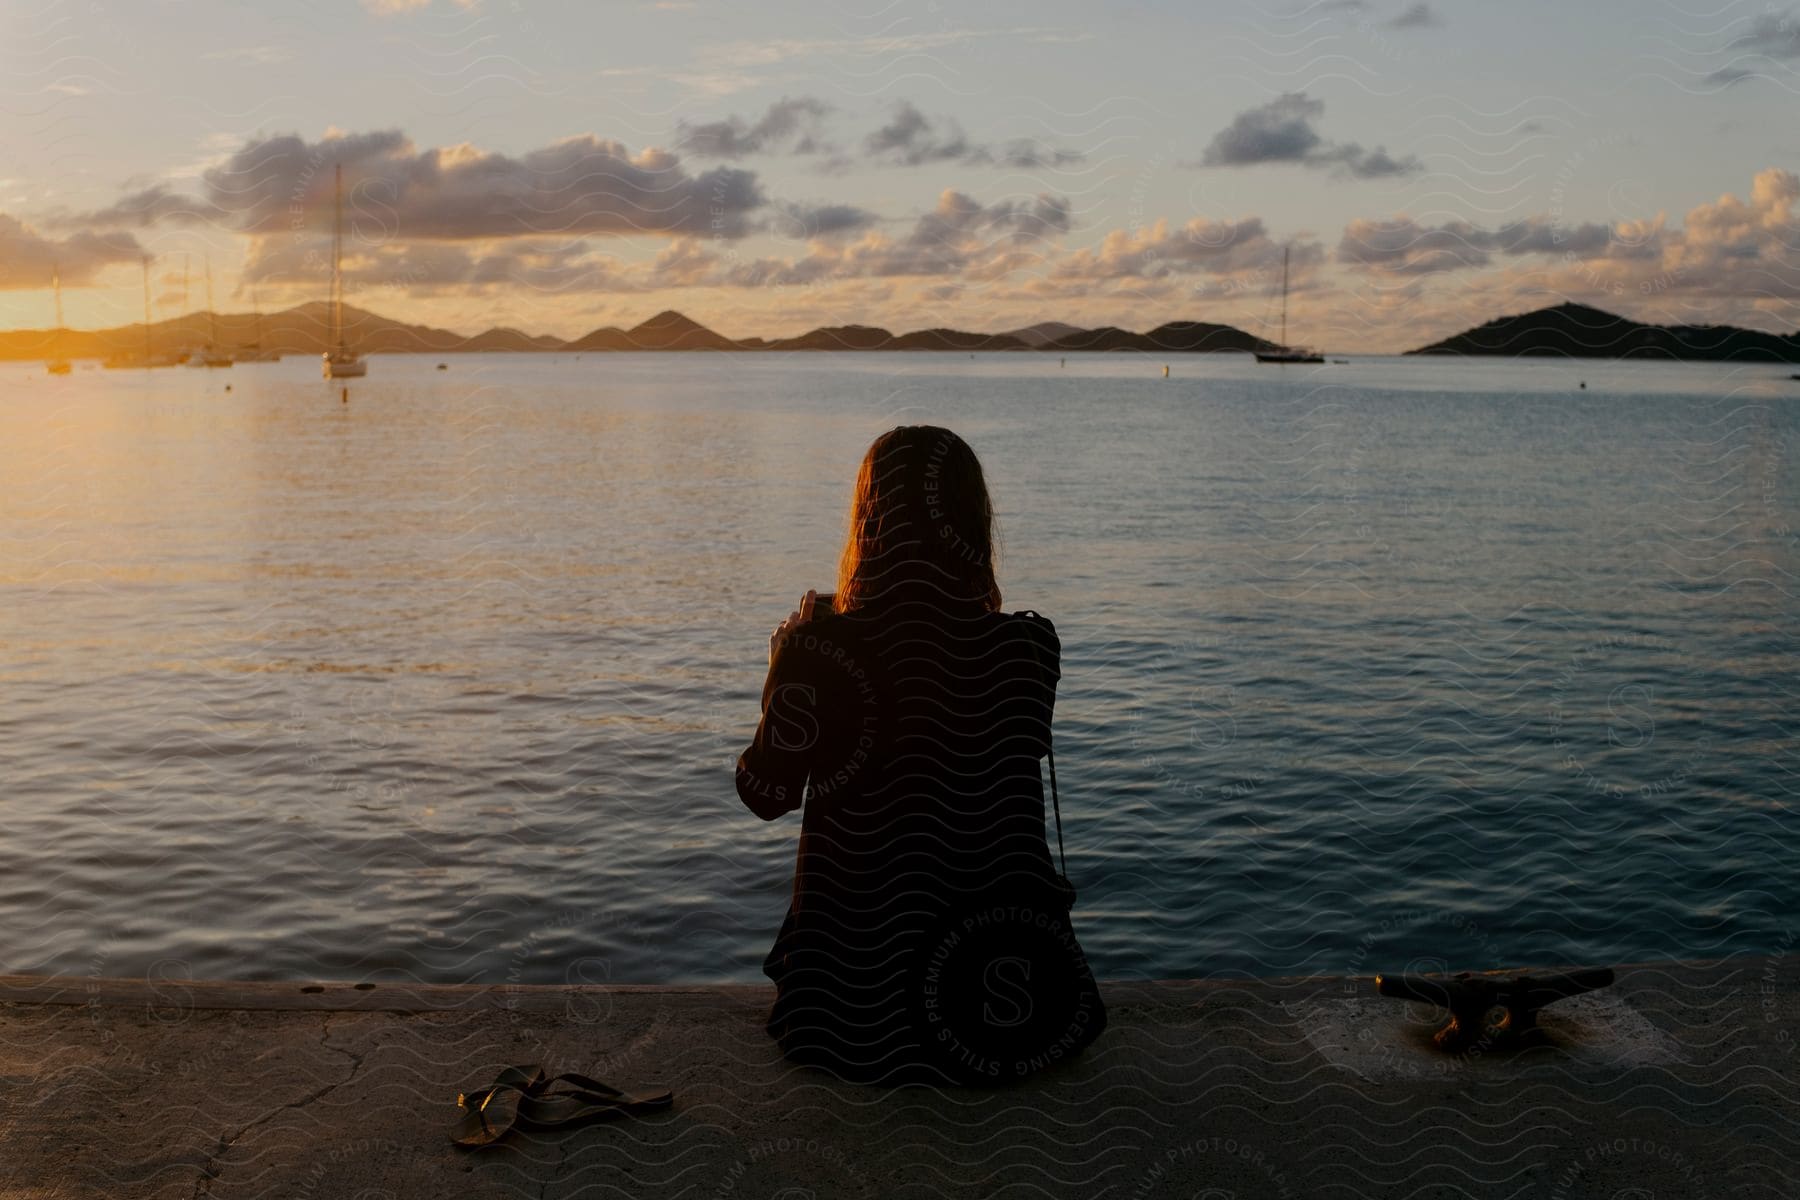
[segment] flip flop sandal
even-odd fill
[[[488,1145],[498,1140],[517,1122],[521,1104],[532,1091],[542,1089],[546,1082],[542,1069],[534,1064],[504,1068],[491,1086],[472,1092],[459,1093],[456,1100],[461,1114],[451,1129],[451,1138],[458,1146],[475,1147]]]
[[[546,1130],[572,1129],[604,1121],[662,1110],[672,1105],[672,1092],[626,1093],[585,1075],[569,1072],[555,1076],[538,1089],[530,1091],[520,1103],[518,1126]],[[564,1090],[550,1090],[558,1083],[572,1085]]]
[[[493,1144],[514,1127],[553,1130],[575,1128],[601,1121],[666,1109],[672,1102],[672,1092],[628,1094],[585,1075],[571,1072],[547,1078],[536,1064],[505,1068],[490,1087],[457,1095],[461,1115],[451,1130],[451,1138],[458,1146],[475,1147]],[[560,1091],[552,1090],[558,1083],[572,1085]]]

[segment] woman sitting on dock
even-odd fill
[[[1051,622],[1032,612],[1004,614],[994,571],[992,509],[979,461],[963,440],[944,428],[909,425],[877,437],[861,463],[834,597],[809,593],[772,635],[761,723],[737,765],[736,788],[745,805],[766,820],[803,807],[791,905],[764,968],[778,988],[767,1028],[790,1058],[868,1082],[1002,1083],[1022,1078],[1079,1051],[1105,1027],[1105,1011],[1067,917],[1072,894],[1049,857],[1040,762],[1050,750],[1050,724],[1060,666],[1060,644]]]

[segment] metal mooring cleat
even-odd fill
[[[1479,1046],[1498,1046],[1524,1041],[1537,1027],[1537,1011],[1545,1005],[1564,998],[1611,985],[1616,977],[1611,968],[1595,968],[1561,973],[1504,977],[1463,972],[1449,978],[1415,975],[1376,975],[1377,992],[1384,996],[1431,1003],[1449,1010],[1450,1021],[1434,1035],[1434,1043],[1444,1051],[1461,1052]]]

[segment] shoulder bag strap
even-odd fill
[[[1053,733],[1047,724],[1047,762],[1052,794],[1053,812],[1058,842],[1058,850],[1063,876],[1067,877],[1066,857],[1060,820],[1060,806],[1055,774],[1053,743]],[[1034,640],[1027,642],[1034,657],[1041,667],[1043,664]],[[1024,610],[1021,615],[1042,619],[1040,615],[1032,610]]]

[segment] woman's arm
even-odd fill
[[[787,634],[810,619],[813,593],[809,592],[799,608],[772,635],[770,664],[762,698],[762,715],[752,742],[737,761],[736,786],[742,803],[764,820],[771,820],[800,807],[805,782],[821,737],[821,696],[810,658]]]
[[[1035,728],[1040,731],[1035,740],[1042,739],[1035,749],[1036,757],[1043,758],[1050,748],[1050,729],[1054,711],[1057,688],[1060,678],[1060,640],[1050,619],[1029,610],[1021,615],[1034,669],[1031,684],[1027,690],[1026,701]]]

